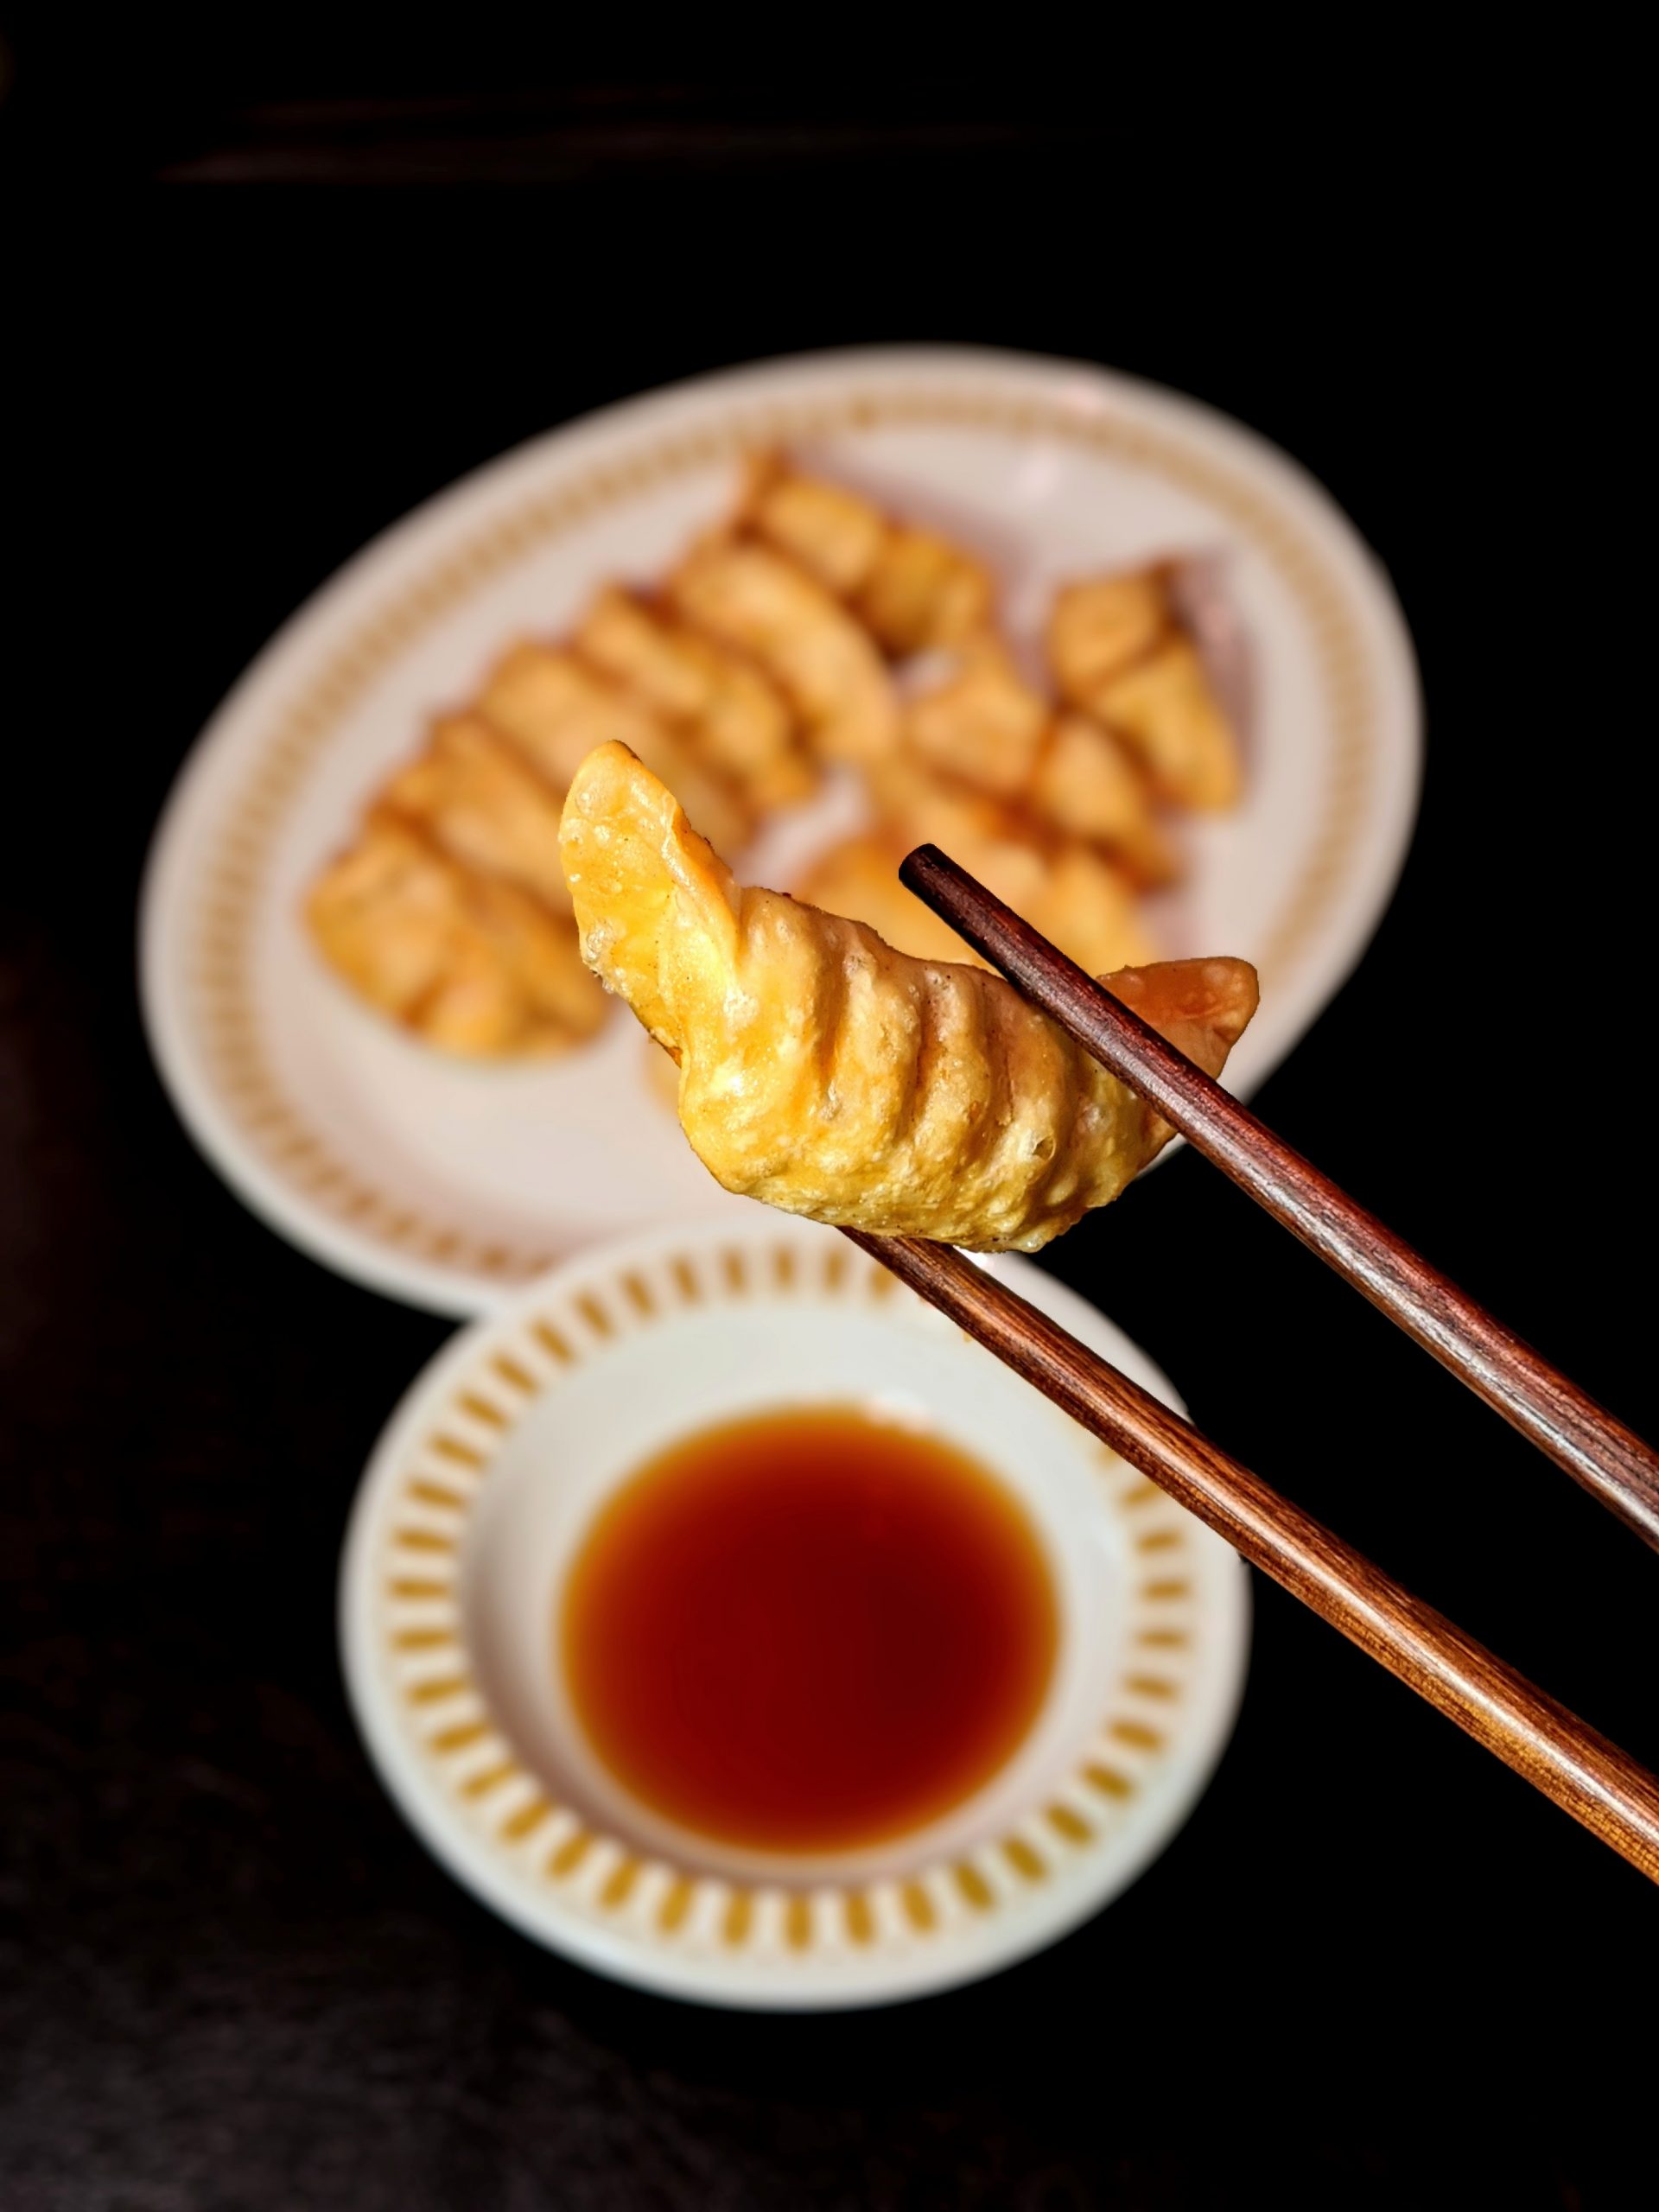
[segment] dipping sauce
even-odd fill
[[[581,1723],[602,1761],[639,1799],[683,1825],[728,1842],[767,1850],[828,1851],[868,1844],[934,1819],[980,1787],[1016,1750],[1044,1700],[1057,1645],[1054,1593],[1039,1543],[1021,1507],[982,1466],[931,1437],[834,1408],[766,1415],[702,1431],[642,1467],[602,1510],[570,1571],[560,1625],[563,1664]]]

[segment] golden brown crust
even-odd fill
[[[454,860],[522,887],[556,912],[569,914],[571,904],[559,851],[560,798],[522,759],[512,744],[478,714],[443,717],[435,725],[427,750],[394,773],[385,787],[378,804],[417,828]]]
[[[356,844],[323,872],[308,893],[306,917],[315,941],[331,966],[365,999],[432,1046],[472,1058],[560,1052],[591,1034],[605,1017],[605,1000],[583,966],[575,925],[511,885],[472,876],[406,823],[384,814],[372,819]]]
[[[819,1220],[981,1247],[1034,1249],[1122,1189],[1168,1136],[1157,1117],[999,977],[975,967],[906,958],[868,928],[774,893],[741,887],[661,785],[621,746],[607,745],[584,764],[569,794],[562,838],[585,956],[680,1060],[679,1116],[694,1150],[725,1186]],[[1255,1007],[1255,973],[1243,962],[1218,960],[1154,966],[1111,979],[1155,1026],[1176,1025],[1184,1049],[1216,1072]]]
[[[1095,696],[1096,712],[1141,755],[1158,785],[1178,802],[1203,810],[1225,810],[1236,803],[1243,779],[1234,734],[1211,689],[1198,652],[1190,640],[1179,637],[1168,639],[1150,656],[1099,687]]]
[[[1243,779],[1236,739],[1210,683],[1197,648],[1179,626],[1165,569],[1155,568],[1127,575],[1084,581],[1063,588],[1053,603],[1046,637],[1050,661],[1062,691],[1071,702],[1109,727],[1135,751],[1161,794],[1176,804],[1206,810],[1223,810],[1236,804]]]
[[[1100,724],[1075,711],[1056,715],[1050,702],[1025,680],[1007,647],[995,637],[981,636],[969,642],[950,677],[910,702],[904,729],[909,748],[935,770],[1024,808],[1046,835],[1083,838],[1108,847],[1138,882],[1166,883],[1178,871],[1173,850],[1156,819],[1149,781],[1125,747]]]
[[[658,772],[692,793],[705,818],[721,823],[721,835],[734,846],[747,842],[753,819],[730,787],[700,764],[685,739],[642,703],[568,650],[526,640],[513,647],[498,663],[480,696],[479,709],[522,750],[544,779],[563,792],[582,760],[598,744],[623,741]]]
[[[1023,679],[1006,647],[997,639],[984,634],[967,643],[950,677],[914,699],[906,714],[905,732],[908,745],[934,768],[1000,797],[1018,798],[1028,790],[1041,753],[1052,712],[1046,701]]]
[[[875,504],[844,486],[799,472],[785,456],[773,453],[751,459],[734,526],[780,550],[836,597],[849,604],[887,653],[899,658],[960,641],[987,625],[994,610],[994,593],[988,570],[965,550],[938,533],[899,523]]]
[[[685,620],[717,640],[755,657],[804,718],[815,749],[826,759],[861,761],[880,758],[892,747],[897,729],[897,706],[890,678],[868,634],[813,576],[771,546],[721,535],[703,540],[678,565],[665,587],[667,600]]]
[[[750,659],[711,638],[694,632],[640,595],[613,585],[597,594],[571,639],[581,657],[660,716],[683,726],[706,765],[734,784],[755,813],[800,801],[810,794],[817,779],[797,741],[796,720],[775,683]]]

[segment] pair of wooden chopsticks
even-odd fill
[[[1304,1602],[1648,1875],[1659,1882],[1659,1780],[1077,1341],[950,1246],[847,1231],[860,1245]],[[900,879],[1027,995],[1250,1195],[1657,1549],[1659,1546],[1659,1456],[1302,1158],[1172,1046],[935,848],[924,845],[905,861]]]

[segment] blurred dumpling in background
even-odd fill
[[[995,599],[989,572],[971,554],[938,533],[899,522],[849,487],[799,472],[784,455],[773,452],[753,461],[737,514],[737,525],[783,551],[853,609],[887,653],[899,658],[960,641],[982,627],[991,618]]]
[[[1238,749],[1176,599],[1168,563],[1071,584],[1053,601],[1046,639],[1058,697],[1032,680],[995,623],[996,593],[987,565],[945,536],[892,515],[872,499],[770,451],[751,460],[726,523],[693,543],[658,586],[601,585],[563,638],[522,639],[500,655],[469,707],[435,720],[423,747],[371,794],[355,842],[320,874],[307,906],[311,936],[328,965],[365,1000],[429,1043],[477,1057],[551,1052],[593,1033],[604,1019],[604,997],[575,956],[560,830],[569,787],[597,747],[619,742],[672,790],[716,846],[741,851],[774,814],[810,798],[831,766],[843,821],[861,809],[860,827],[820,854],[793,887],[807,899],[863,922],[902,951],[926,959],[972,960],[967,947],[898,880],[900,861],[918,843],[936,843],[1091,973],[1141,965],[1156,954],[1139,901],[1180,873],[1166,810],[1229,805],[1239,789]]]
[[[431,1045],[460,1055],[493,1057],[559,1052],[594,1033],[606,1015],[606,1002],[582,963],[574,920],[556,915],[511,884],[474,874],[457,866],[408,827],[385,815],[372,820],[355,846],[325,869],[306,902],[308,924],[324,957],[369,1002]]]
[[[891,678],[868,632],[810,574],[767,545],[723,536],[704,540],[672,571],[665,589],[670,602],[686,622],[759,660],[804,720],[814,750],[825,760],[861,762],[880,758],[895,740],[899,711]]]
[[[613,586],[599,592],[573,634],[572,645],[582,657],[661,715],[684,728],[710,768],[731,779],[756,814],[810,797],[818,779],[798,741],[795,720],[776,686],[751,659],[677,622],[643,596]]]
[[[1050,661],[1063,695],[1118,734],[1142,761],[1160,795],[1173,804],[1206,810],[1227,809],[1237,801],[1243,779],[1236,736],[1211,684],[1197,647],[1179,623],[1166,568],[1155,569],[1078,582],[1059,591],[1052,611],[1046,639]]]

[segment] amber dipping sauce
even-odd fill
[[[1019,1745],[1040,1707],[1054,1662],[1057,1608],[1044,1554],[1024,1510],[987,1470],[935,1439],[834,1408],[753,1418],[696,1433],[639,1470],[601,1511],[571,1569],[559,1623],[561,1656],[578,1715],[594,1748],[620,1782],[652,1808],[714,1839],[769,1851],[828,1852],[869,1844],[934,1819],[986,1782]]]

